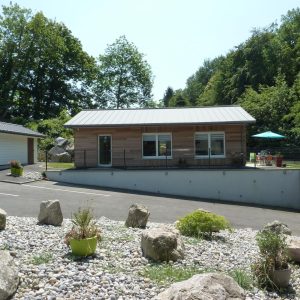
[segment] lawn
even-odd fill
[[[52,162],[48,162],[48,169],[69,169],[74,168],[74,164],[73,162],[69,163]]]
[[[300,169],[300,161],[284,161],[282,162],[287,165],[285,166],[290,169]]]

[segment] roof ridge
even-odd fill
[[[239,105],[220,105],[216,106],[199,106],[181,107],[167,107],[149,108],[124,108],[118,109],[114,108],[104,109],[84,109],[80,111],[120,111],[129,110],[127,111],[133,110],[131,111],[138,110],[161,110],[165,109],[167,110],[178,109],[178,110],[182,109],[186,109],[205,108],[211,108],[230,107],[242,107]]]

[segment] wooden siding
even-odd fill
[[[238,156],[242,153],[246,153],[246,125],[222,125],[217,126],[157,126],[110,128],[82,128],[74,129],[75,145],[75,165],[78,167],[98,167],[98,135],[111,135],[112,139],[112,167],[124,167],[124,150],[125,154],[126,167],[158,167],[171,166],[177,166],[180,159],[185,160],[188,166],[205,166],[209,165],[218,166],[231,165],[234,157]],[[195,132],[215,132],[213,131],[225,132],[225,158],[199,159],[195,158],[194,139]],[[164,160],[166,159],[143,159],[142,154],[142,137],[143,133],[172,133],[172,159]]]

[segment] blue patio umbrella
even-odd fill
[[[265,132],[253,135],[251,136],[254,137],[258,138],[275,139],[282,139],[286,137],[277,133],[275,133],[271,131],[267,131]]]

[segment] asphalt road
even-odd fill
[[[0,208],[4,209],[9,215],[24,217],[22,216],[38,217],[40,201],[54,199],[59,199],[61,204],[63,214],[65,218],[70,218],[73,212],[80,207],[91,206],[96,217],[104,216],[116,220],[125,220],[127,216],[129,206],[134,203],[139,203],[147,206],[151,212],[150,221],[157,222],[165,222],[169,223],[174,222],[179,218],[196,209],[201,208],[223,215],[230,220],[233,227],[240,228],[250,227],[256,229],[261,229],[263,225],[270,221],[277,220],[284,222],[290,227],[294,234],[300,236],[300,213],[277,210],[232,204],[226,204],[216,203],[209,200],[198,200],[178,198],[112,190],[71,185],[46,181],[41,181],[33,183],[20,185],[0,182]]]

